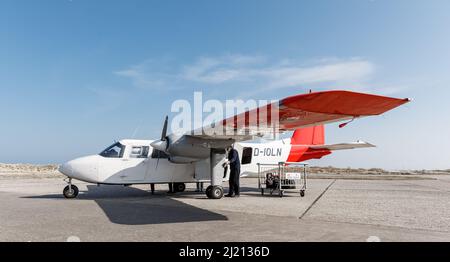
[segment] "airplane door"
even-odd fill
[[[127,160],[125,159],[122,161],[127,162],[123,164],[123,169],[120,174],[120,177],[125,181],[133,181],[137,182],[139,181],[143,181],[145,177],[147,169],[146,161],[143,159],[129,159]]]
[[[123,168],[121,172],[120,177],[125,181],[131,181],[140,182],[144,181],[147,172],[148,164],[147,164],[149,148],[148,146],[130,146],[130,150],[127,150],[129,155],[121,159]]]

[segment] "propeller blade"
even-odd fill
[[[168,124],[168,116],[166,116],[164,123],[164,124],[161,136],[161,141],[165,141],[166,139]]]
[[[156,166],[156,170],[158,167],[161,156],[161,153],[167,150],[168,145],[167,136],[168,120],[168,116],[166,116],[165,119],[162,131],[161,138],[159,141],[155,141],[150,145],[156,150],[158,150],[158,154]]]

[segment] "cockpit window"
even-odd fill
[[[122,158],[124,152],[125,146],[118,142],[105,149],[103,152],[100,153],[101,156],[109,158]]]

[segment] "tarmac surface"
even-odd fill
[[[241,179],[242,193],[240,198],[207,199],[204,193],[194,193],[194,185],[188,185],[186,192],[168,195],[166,185],[157,185],[155,195],[150,194],[148,185],[126,187],[120,186],[98,186],[75,181],[80,190],[79,198],[69,200],[62,197],[62,189],[66,184],[59,178],[24,179],[20,178],[0,180],[0,241],[191,241],[380,241],[450,241],[450,176],[427,176],[422,179],[416,177],[397,179],[309,179],[305,198],[300,197],[298,191],[287,192],[283,198],[268,195],[262,196],[257,187],[257,180],[252,178]]]

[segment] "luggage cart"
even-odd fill
[[[274,192],[277,192],[280,197],[283,197],[285,190],[298,189],[301,197],[305,196],[306,187],[307,183],[307,171],[308,163],[299,163],[281,162],[277,164],[262,164],[258,163],[258,187],[261,191],[261,194],[264,195],[267,189],[272,196]]]

